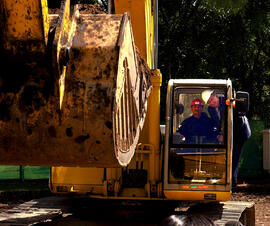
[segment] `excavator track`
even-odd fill
[[[171,208],[177,203],[172,203],[161,200],[150,201],[130,200],[123,201],[109,200],[83,199],[79,197],[75,198],[60,196],[51,196],[42,198],[30,200],[4,212],[0,213],[0,225],[31,225],[41,223],[48,223],[48,225],[61,225],[61,223],[67,225],[84,225],[88,222],[97,222],[101,225],[115,225],[115,221],[122,224],[143,224],[141,223],[155,224],[159,223],[162,219],[171,214],[204,214],[213,220],[217,225],[221,226],[230,221],[239,221],[246,226],[254,226],[254,220],[255,212],[254,203],[250,203],[230,201],[221,203],[209,203],[193,205],[191,202],[185,210],[177,208],[174,212]],[[187,204],[179,203],[179,206],[186,206]]]
[[[255,226],[255,205],[253,202],[227,201],[226,202],[212,203],[205,203],[191,204],[187,211],[188,214],[200,214],[208,216],[208,217],[214,221],[216,225],[222,226],[226,224],[228,221],[232,221],[241,222],[243,225],[248,226]]]
[[[250,202],[235,202],[229,201],[224,203],[223,202],[223,207],[222,218],[215,222],[219,225],[225,225],[226,222],[231,221],[240,221],[243,225],[250,226],[254,226],[255,218],[255,204]]]

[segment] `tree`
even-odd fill
[[[250,94],[250,108],[249,117],[254,118],[265,119],[270,123],[270,101],[269,97],[270,87],[270,55],[269,51],[270,47],[270,4],[269,0],[250,0],[245,2],[235,10],[228,8],[218,8],[217,6],[209,5],[207,1],[193,0],[171,1],[160,0],[159,7],[159,66],[163,75],[164,85],[167,86],[166,82],[171,78],[211,78],[224,79],[231,78],[236,90],[248,91]],[[165,94],[161,99],[164,103]],[[162,87],[164,93],[167,87]]]

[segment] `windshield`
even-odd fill
[[[216,89],[182,89],[178,87],[174,91],[173,121],[173,135],[174,133],[173,142],[175,144],[179,144],[183,143],[192,144],[224,144],[225,138],[224,128],[225,118],[225,94],[224,90]]]
[[[210,89],[182,88],[176,87],[174,90],[174,101],[172,112],[173,116],[172,125],[171,142],[173,145],[169,150],[169,183],[182,183],[225,184],[226,174],[226,141],[225,122],[226,109],[225,101],[226,95],[224,89]]]

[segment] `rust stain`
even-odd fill
[[[66,128],[66,134],[68,137],[72,137],[73,136],[72,127],[68,128]]]
[[[40,108],[44,103],[44,99],[42,94],[40,91],[40,87],[37,85],[29,85],[24,87],[23,91],[20,96],[19,107],[22,112],[32,113],[33,112],[40,109]]]
[[[6,96],[1,98],[0,105],[0,120],[5,121],[5,122],[10,121],[11,117],[10,110],[11,106],[13,105],[14,99],[13,95],[8,95]]]
[[[111,65],[108,63],[106,67],[104,72],[107,78],[111,77],[110,76],[111,70]]]
[[[106,120],[105,125],[108,129],[112,129],[112,122],[111,121],[107,121]]]
[[[26,131],[29,136],[32,135],[33,132],[31,128],[26,128]]]
[[[98,72],[100,73],[92,79],[97,80],[103,79],[102,78],[102,72]]]
[[[77,143],[82,143],[86,141],[86,140],[90,138],[90,135],[88,134],[86,135],[82,135],[75,138],[74,141]]]
[[[93,26],[93,28],[96,32],[100,32],[101,28],[100,24],[96,24],[96,22]]]
[[[48,132],[50,136],[56,138],[57,136],[56,130],[54,126],[50,126],[48,129]]]
[[[91,103],[98,104],[96,105],[102,104],[103,107],[108,107],[110,103],[110,99],[107,93],[107,89],[101,86],[101,84],[97,83],[95,87],[89,87],[89,89],[87,95],[88,98],[90,103]]]

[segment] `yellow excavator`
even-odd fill
[[[116,14],[91,14],[83,11],[81,4],[71,5],[69,0],[62,1],[59,14],[48,14],[47,0],[1,0],[0,5],[0,45],[2,67],[0,74],[0,163],[12,165],[28,165],[51,166],[49,185],[51,192],[58,194],[84,194],[93,198],[156,200],[182,200],[198,202],[223,202],[224,209],[232,209],[232,215],[248,225],[255,225],[254,216],[254,206],[247,203],[235,203],[229,202],[231,194],[231,171],[233,132],[233,110],[232,103],[236,101],[239,109],[248,109],[248,94],[241,92],[235,94],[230,80],[200,79],[177,79],[168,81],[166,106],[160,106],[160,88],[162,80],[161,74],[157,67],[157,0],[138,0],[134,1],[116,0],[110,2]],[[207,98],[214,91],[219,99],[223,110],[219,112],[220,120],[213,129],[222,135],[222,140],[210,139],[200,135],[194,137],[189,141],[179,133],[183,121],[192,115],[190,105],[193,99],[202,99],[204,116],[210,119]],[[166,125],[160,125],[160,107],[166,108]]]

